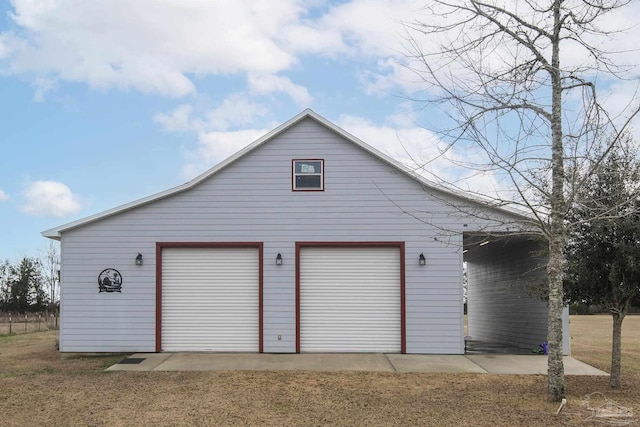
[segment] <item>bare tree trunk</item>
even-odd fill
[[[556,402],[565,397],[565,385],[563,359],[563,332],[562,328],[563,294],[563,266],[565,239],[564,158],[562,122],[562,84],[561,80],[559,54],[561,20],[560,15],[561,0],[555,0],[553,5],[554,23],[554,28],[552,40],[552,66],[550,71],[552,82],[552,114],[551,120],[552,146],[551,161],[552,179],[549,248],[548,276],[549,274],[548,331],[549,352],[548,357],[548,401]]]
[[[563,243],[562,239],[557,236],[552,236],[550,243],[550,254],[548,264],[549,286],[548,315],[548,400],[554,402],[561,400],[565,395],[566,388],[565,384],[563,358],[563,340],[562,317],[563,306],[562,285]]]
[[[610,384],[611,388],[619,388],[621,384],[621,354],[622,340],[621,336],[622,328],[622,324],[626,313],[625,310],[612,312],[613,322],[612,351],[611,365]]]

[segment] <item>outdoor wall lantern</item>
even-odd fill
[[[143,264],[143,256],[139,253],[138,253],[135,259],[135,265],[140,266]]]
[[[281,254],[279,252],[276,257],[276,265],[282,265],[283,259]]]
[[[419,264],[420,266],[424,266],[426,265],[426,261],[425,257],[423,253],[422,252],[419,256]]]

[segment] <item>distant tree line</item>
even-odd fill
[[[23,257],[18,263],[13,263],[8,260],[0,261],[0,311],[16,313],[39,312],[57,310],[58,302],[57,288],[58,284],[59,253],[56,245],[52,243],[48,248],[45,256],[42,260],[36,257]]]

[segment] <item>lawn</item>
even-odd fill
[[[568,406],[556,416],[557,405],[546,402],[546,376],[517,376],[474,374],[408,374],[345,372],[338,373],[285,371],[263,372],[103,372],[104,368],[118,361],[118,356],[62,359],[55,349],[56,331],[0,337],[0,425],[5,426],[67,425],[72,426],[217,425],[326,425],[529,426],[584,426],[588,413],[580,404],[586,394],[600,392],[640,414],[640,316],[630,316],[624,321],[623,387],[618,390],[609,389],[607,377],[568,377]],[[609,367],[611,323],[610,316],[571,316],[573,356],[608,371]]]

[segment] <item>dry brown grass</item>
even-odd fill
[[[612,317],[608,315],[596,315],[592,316],[570,316],[570,327],[572,339],[572,350],[573,356],[587,363],[609,372],[610,368],[612,332]],[[623,356],[622,361],[623,381],[626,375],[640,375],[640,315],[628,315],[623,322],[622,331]]]
[[[568,377],[568,408],[555,416],[557,405],[546,402],[546,377],[467,374],[403,374],[342,372],[338,373],[285,371],[269,372],[103,372],[104,368],[118,361],[119,356],[61,359],[54,347],[56,332],[46,332],[0,338],[0,424],[4,426],[63,425],[76,426],[185,425],[335,425],[551,426],[583,426],[588,413],[579,405],[585,394],[598,391],[640,413],[640,339],[636,331],[640,325],[640,316],[625,319],[623,386],[620,390],[610,390],[607,377]],[[603,316],[572,317],[573,355],[608,371],[610,318]]]

